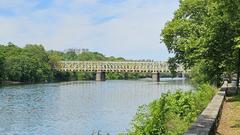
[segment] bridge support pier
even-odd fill
[[[153,73],[152,74],[152,80],[156,82],[160,82],[160,73],[159,72],[155,72]]]
[[[186,73],[182,72],[182,78],[185,78],[185,74]]]
[[[105,81],[105,72],[99,71],[96,73],[96,81]]]

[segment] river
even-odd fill
[[[153,82],[149,79],[132,81],[130,80],[108,80],[103,82],[91,81],[80,81],[56,83],[44,84],[20,85],[0,87],[0,134],[3,135],[90,135],[94,132],[101,131],[105,135],[108,133],[111,135],[115,135],[121,132],[126,132],[126,129],[130,128],[130,123],[134,116],[139,105],[146,104],[160,97],[162,93],[169,91],[167,90],[174,91],[177,89],[181,89],[188,90],[193,88],[191,86],[187,81],[179,79],[161,79],[161,83]]]

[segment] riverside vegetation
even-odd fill
[[[71,61],[103,61],[127,61],[123,58],[119,57],[118,58],[112,57],[107,57],[100,53],[96,52],[84,52],[78,55],[73,52],[66,52],[66,53],[58,51],[46,51],[42,45],[37,45],[29,44],[22,48],[17,46],[12,43],[8,43],[7,45],[0,45],[0,82],[16,82],[33,83],[44,82],[61,81],[84,80],[95,80],[95,73],[85,72],[61,72],[54,70],[54,66],[57,62],[62,60]],[[152,75],[145,73],[114,73],[108,72],[110,73],[106,73],[106,79],[135,79],[149,77]],[[161,74],[169,77],[172,74]]]
[[[180,91],[180,90],[174,93],[169,92],[163,95],[158,99],[154,101],[147,105],[140,106],[136,115],[132,123],[132,128],[129,132],[129,135],[181,135],[187,130],[190,125],[197,117],[208,104],[211,99],[215,93],[216,90],[217,89],[207,84],[202,84],[197,87],[196,91],[192,91],[186,92]]]
[[[179,8],[175,13],[173,19],[169,21],[161,32],[162,40],[165,44],[170,52],[174,53],[176,55],[169,61],[173,64],[169,64],[174,68],[176,63],[179,63],[192,70],[194,75],[192,78],[195,82],[200,83],[206,82],[220,86],[222,81],[223,75],[230,76],[237,72],[237,65],[238,53],[240,45],[240,0],[180,0]]]

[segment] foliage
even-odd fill
[[[0,82],[3,80],[4,76],[4,61],[5,59],[1,51],[0,53]]]
[[[200,63],[198,64],[197,64],[193,67],[191,69],[190,73],[191,77],[191,81],[194,86],[197,86],[204,83],[210,83],[209,80],[210,80],[209,77],[211,76],[207,75],[207,74],[205,70],[207,70],[207,67],[205,66],[201,66],[204,64]]]
[[[2,56],[4,57],[4,76],[3,80],[13,81],[28,82],[42,82],[52,80],[51,67],[48,62],[48,56],[43,47],[44,46],[38,45],[28,45],[27,44],[25,48],[20,48],[16,46],[9,42],[7,46],[1,46],[0,48],[0,52],[2,52]]]
[[[176,70],[178,66],[175,58],[169,58],[168,62],[169,66],[168,66],[171,73],[174,78],[177,74]]]
[[[184,133],[187,129],[189,127],[190,123],[194,121],[201,111],[206,107],[208,103],[211,99],[215,92],[215,88],[214,88],[209,85],[206,84],[198,86],[197,91],[192,91],[188,92],[178,91],[174,93],[167,93],[162,95],[160,99],[154,101],[148,105],[144,105],[139,107],[138,111],[132,123],[132,128],[129,132],[130,135],[180,135]]]
[[[107,57],[100,53],[96,52],[84,52],[78,55],[74,52],[68,52],[64,53],[59,51],[46,51],[42,45],[35,45],[29,44],[22,48],[18,47],[12,43],[8,43],[7,45],[0,45],[0,81],[12,81],[32,83],[37,82],[61,81],[82,80],[95,80],[95,73],[79,72],[60,72],[55,70],[55,66],[58,61],[64,60],[89,61],[87,60],[96,61],[125,61],[125,59],[120,57],[116,58],[111,56],[112,57]],[[145,76],[148,74],[136,73],[107,73],[106,76],[107,79],[137,79]]]
[[[221,75],[225,72],[232,73],[230,72],[235,72],[236,55],[236,50],[237,42],[233,39],[239,38],[240,30],[239,28],[240,24],[240,13],[239,15],[240,7],[240,0],[184,0],[180,0],[180,4],[179,8],[175,13],[174,18],[168,22],[162,32],[163,41],[167,46],[169,51],[175,53],[175,58],[178,63],[183,64],[187,68],[191,68],[196,66],[200,68],[200,72],[204,74],[207,79],[212,84],[219,85],[221,80]]]

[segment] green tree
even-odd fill
[[[240,0],[180,0],[180,4],[179,8],[175,13],[174,17],[171,21],[167,23],[161,34],[163,38],[163,41],[166,45],[169,51],[175,53],[175,58],[177,63],[183,64],[186,68],[201,67],[200,73],[204,75],[209,82],[213,84],[219,85],[221,80],[221,75],[225,72],[233,72],[236,68],[236,48],[235,50],[236,43],[234,40],[240,33],[239,28],[240,24],[239,17]]]
[[[97,60],[95,61],[99,60],[102,61],[106,60],[106,58],[103,54],[96,52],[84,52],[82,53],[77,56],[77,60],[83,61],[87,61],[92,60],[90,61]]]
[[[49,58],[47,53],[42,45],[32,45],[30,44],[25,46],[23,55],[24,55],[30,58],[32,60],[30,60],[35,67],[34,67],[32,75],[33,75],[33,80],[30,81],[37,82],[49,81],[51,80],[53,76],[52,75],[51,66],[49,62]]]
[[[5,59],[2,53],[0,51],[0,83],[3,79],[4,81],[4,73],[5,75],[4,68],[4,61]]]
[[[3,54],[5,58],[5,62],[4,67],[6,76],[5,74],[5,80],[11,81],[32,82],[39,82],[50,81],[52,78],[52,74],[51,67],[49,63],[48,55],[44,49],[42,45],[27,45],[23,48],[20,48],[11,43],[10,43],[6,46],[1,46],[1,52],[5,52]]]
[[[177,74],[176,70],[178,66],[175,58],[169,58],[168,63],[169,65],[169,69],[172,75],[172,77],[175,77]]]

